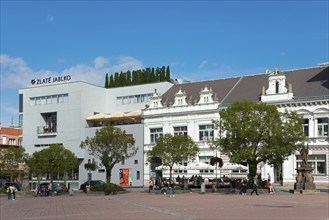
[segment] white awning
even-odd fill
[[[110,121],[125,120],[130,120],[139,119],[141,116],[141,110],[136,110],[138,111],[128,112],[127,113],[121,112],[116,112],[109,114],[104,114],[102,113],[87,117],[86,119],[87,121],[102,122]]]

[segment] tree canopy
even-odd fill
[[[51,144],[49,147],[35,152],[28,158],[26,162],[30,170],[30,172],[37,176],[43,175],[48,173],[52,182],[53,178],[59,175],[66,176],[65,173],[69,171],[78,167],[78,159],[73,152],[67,149],[61,144]]]
[[[220,146],[221,152],[227,155],[231,162],[238,163],[244,161],[248,163],[249,167],[249,178],[252,179],[256,174],[257,170],[257,166],[261,161],[273,165],[282,165],[283,161],[300,147],[305,137],[303,132],[301,119],[295,111],[280,113],[275,106],[264,103],[255,103],[248,101],[243,101],[234,103],[226,109],[219,111],[220,119],[214,122],[217,127],[221,126],[224,135],[220,138],[217,137],[215,141]]]
[[[21,147],[11,146],[13,147],[4,148],[0,149],[0,167],[1,175],[9,175],[10,177],[10,181],[13,181],[14,177],[17,177],[20,173],[24,172],[23,171],[19,169],[20,165],[24,164],[25,160],[28,156],[26,152],[25,154],[25,149]]]
[[[90,155],[94,156],[95,158],[100,160],[102,165],[106,168],[106,180],[109,184],[111,180],[111,172],[114,165],[120,162],[133,156],[137,153],[137,146],[134,145],[135,141],[132,135],[126,135],[125,131],[111,125],[109,125],[97,130],[94,137],[87,137],[86,140],[81,142],[80,147],[89,151]]]
[[[114,74],[110,75],[110,79],[109,81],[108,74],[109,73],[106,73],[105,80],[105,88],[121,87],[122,86],[136,85],[150,83],[166,81],[170,81],[170,70],[169,66],[165,67],[165,66],[160,67],[162,68],[157,67],[156,69],[147,67],[149,68],[143,69],[130,71],[124,72],[119,72],[121,73],[115,72]]]
[[[173,165],[182,162],[190,160],[195,158],[199,151],[198,145],[194,142],[190,136],[181,135],[177,136],[173,136],[173,135],[168,133],[158,139],[156,145],[148,153],[148,159],[151,163],[153,158],[157,157],[162,160],[162,165],[170,167],[170,179],[172,179],[172,169]]]

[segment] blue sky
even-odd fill
[[[0,49],[1,53],[1,126],[9,126],[13,117],[14,125],[18,125],[18,89],[31,86],[30,79],[54,76],[72,75],[72,80],[81,80],[100,85],[104,84],[105,74],[148,67],[170,66],[172,78],[181,78],[196,81],[262,73],[267,69],[274,69],[277,64],[280,70],[296,69],[315,66],[320,63],[329,61],[328,54],[329,28],[328,1],[182,1],[27,1],[1,1]]]

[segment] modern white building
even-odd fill
[[[72,187],[76,189],[79,188],[80,184],[88,180],[88,175],[91,175],[93,179],[105,180],[105,172],[104,168],[100,167],[95,171],[90,172],[86,170],[84,165],[92,158],[87,151],[80,148],[80,143],[88,136],[93,136],[97,128],[101,128],[104,123],[100,123],[92,119],[86,120],[100,113],[106,114],[125,113],[134,112],[143,109],[156,88],[161,94],[166,91],[174,84],[167,82],[163,82],[125,87],[107,89],[84,82],[64,82],[60,84],[54,84],[48,83],[52,80],[40,80],[46,84],[38,86],[33,86],[19,90],[19,108],[20,122],[23,132],[23,146],[29,154],[47,147],[51,144],[57,143],[72,151],[79,159],[79,169],[69,173],[69,179]],[[119,184],[119,175],[120,169],[130,170],[130,180],[129,185],[134,186],[143,186],[143,125],[139,116],[136,121],[127,123],[123,120],[119,119],[113,122],[117,126],[126,130],[126,133],[133,136],[139,149],[135,157],[125,160],[124,164],[117,164],[112,171],[112,181]]]
[[[188,134],[200,146],[200,152],[194,162],[209,162],[211,157],[216,155],[222,158],[226,163],[230,160],[218,150],[211,150],[207,142],[217,136],[219,132],[213,127],[212,120],[219,119],[219,110],[225,108],[235,101],[247,100],[257,102],[264,102],[276,105],[279,111],[290,110],[297,111],[304,119],[304,130],[307,137],[307,143],[310,149],[309,160],[313,168],[314,182],[328,184],[329,178],[329,155],[328,132],[329,104],[329,65],[325,64],[316,67],[279,72],[278,68],[271,72],[263,74],[244,76],[232,78],[175,85],[162,95],[155,92],[150,99],[149,107],[143,110],[142,118],[144,118],[144,159],[145,166],[144,170],[145,182],[161,172],[154,169],[160,163],[150,164],[146,159],[146,154],[154,145],[159,137],[167,132],[175,135]],[[272,177],[272,182],[279,182],[279,174],[282,170],[284,184],[291,184],[295,182],[296,170],[300,163],[299,152],[292,155],[279,167],[272,167],[266,164],[259,164],[258,171],[265,179],[268,172]],[[215,178],[215,172],[207,170],[176,172],[174,176],[178,175],[188,177],[195,175],[201,175],[206,178]],[[247,173],[222,171],[220,175],[230,174],[234,177],[244,177]],[[168,171],[163,171],[164,177],[168,177]]]

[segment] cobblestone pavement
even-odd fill
[[[185,220],[218,219],[301,219],[309,220],[314,219],[328,220],[329,216],[328,212],[329,194],[325,192],[317,194],[292,194],[280,191],[280,192],[273,194],[250,195],[250,190],[247,195],[216,193],[210,193],[200,194],[199,192],[187,193],[178,193],[174,198],[157,193],[149,193],[133,190],[127,193],[115,195],[107,196],[101,194],[87,193],[76,193],[72,196],[66,195],[51,197],[18,197],[16,201],[10,200],[5,197],[0,198],[0,220],[15,219],[126,219],[181,219]]]

